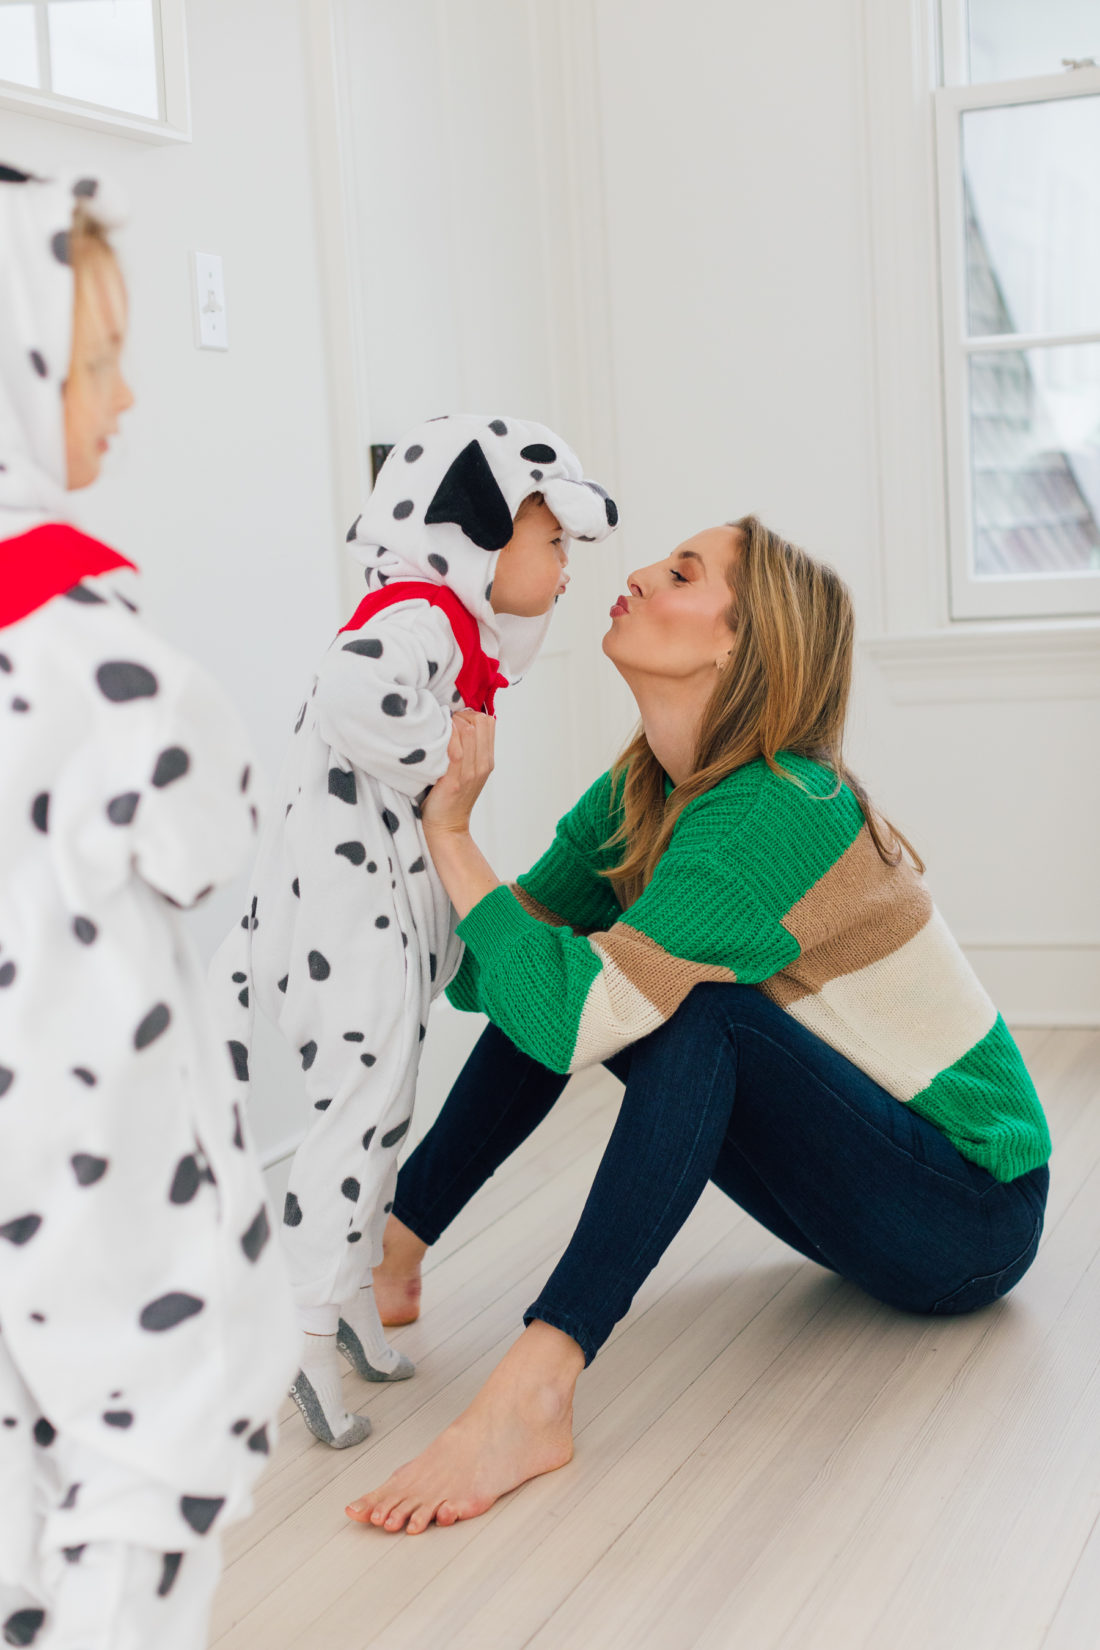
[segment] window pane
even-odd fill
[[[1100,569],[1100,344],[1020,351],[990,351],[972,355],[969,360],[974,571],[978,575],[1033,574]]]
[[[970,66],[970,82],[975,83],[1063,72],[1062,58],[1095,58],[1100,64],[1100,7],[1095,0],[969,0],[968,11]]]
[[[34,3],[9,4],[0,0],[0,79],[27,86],[39,86],[39,81]]]
[[[51,0],[48,9],[53,90],[63,95],[155,119],[160,115],[152,0]]]
[[[968,313],[970,334],[982,336],[1002,332],[1076,332],[1100,329],[1100,96],[973,111],[963,116],[963,157],[967,212]]]

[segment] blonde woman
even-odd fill
[[[513,887],[501,885],[469,834],[469,813],[492,768],[492,722],[479,716],[456,724],[451,766],[424,804],[424,830],[468,949],[451,1000],[491,1019],[433,1128],[402,1169],[375,1289],[388,1322],[416,1317],[423,1252],[555,1104],[571,1072],[602,1061],[626,1084],[617,1121],[572,1241],[524,1320],[526,1327],[467,1411],[415,1460],[347,1509],[355,1520],[409,1533],[481,1514],[504,1492],[571,1459],[573,1389],[710,1181],[791,1247],[901,1311],[952,1314],[981,1308],[1016,1285],[1037,1253],[1048,1184],[1049,1132],[1019,1050],[932,903],[916,851],[875,809],[842,758],[854,636],[850,595],[833,571],[749,517],[698,533],[663,560],[632,575],[603,646],[636,697],[642,725],[630,748],[561,821],[549,852]]]

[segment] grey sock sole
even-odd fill
[[[354,1446],[365,1440],[371,1433],[371,1421],[365,1416],[354,1416],[352,1425],[339,1436],[334,1435],[312,1384],[300,1369],[288,1392],[300,1410],[308,1428],[317,1439],[333,1448],[342,1449]]]
[[[392,1373],[382,1371],[371,1364],[359,1336],[342,1317],[339,1321],[336,1337],[337,1348],[342,1352],[354,1369],[363,1379],[373,1382],[389,1382],[407,1379],[415,1373],[415,1364],[404,1354],[398,1354],[398,1362]]]

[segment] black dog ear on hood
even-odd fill
[[[478,441],[474,438],[456,457],[446,473],[425,514],[426,524],[453,523],[476,545],[486,551],[497,551],[509,542],[513,534],[513,520],[504,497]]]

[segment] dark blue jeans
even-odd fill
[[[1039,1243],[1049,1178],[1045,1165],[1005,1184],[961,1155],[943,1134],[751,986],[697,985],[669,1022],[606,1062],[625,1085],[619,1114],[572,1240],[524,1321],[543,1320],[574,1338],[590,1362],[699,1199],[708,1179],[789,1246],[894,1307],[917,1313],[964,1313],[988,1304],[1011,1289],[1031,1265]],[[479,1188],[547,1115],[568,1081],[517,1049],[498,1028],[489,1026],[470,1055],[433,1127],[400,1170],[394,1213],[427,1244],[433,1243]]]

